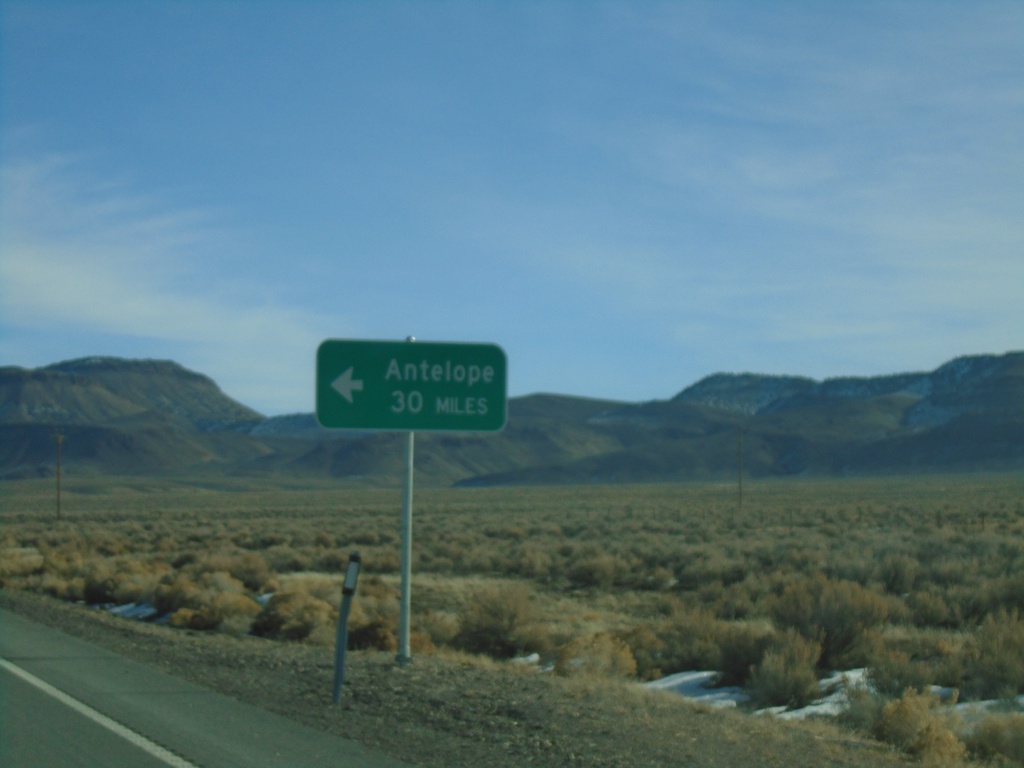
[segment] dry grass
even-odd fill
[[[887,705],[934,684],[958,687],[969,697],[1024,693],[1021,613],[1024,609],[1024,502],[1019,475],[878,480],[749,482],[742,517],[736,515],[734,489],[723,485],[680,485],[428,490],[416,494],[413,605],[414,652],[473,653],[502,657],[538,650],[564,673],[647,679],[689,668],[718,668],[725,684],[752,684],[760,702],[799,703],[811,697],[816,675],[829,668],[866,664],[883,698],[876,704],[859,704],[877,722]],[[93,603],[152,602],[177,626],[236,634],[249,632],[292,642],[331,645],[340,595],[340,580],[349,552],[360,551],[364,568],[349,626],[352,647],[394,650],[397,619],[398,491],[335,485],[295,488],[240,480],[209,488],[68,478],[64,490],[64,520],[53,519],[52,487],[31,481],[6,484],[0,502],[0,586]],[[911,739],[898,742],[916,754],[954,754],[956,745],[923,748]],[[945,739],[928,729],[920,744]],[[985,750],[968,738],[973,753]]]

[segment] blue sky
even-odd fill
[[[705,375],[724,370],[826,377],[929,370],[957,355],[1024,349],[1024,2],[969,2],[370,2],[64,2],[0,0],[0,364],[33,367],[89,354],[171,359],[211,376],[229,395],[267,414],[314,410],[315,347],[326,337],[496,342],[508,352],[510,395],[543,391],[635,401],[669,397]]]

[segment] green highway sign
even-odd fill
[[[494,344],[449,343],[406,341],[326,340],[318,347],[316,370],[316,418],[323,427],[346,429],[421,431],[498,431],[504,427],[507,416],[507,360],[504,350]]]

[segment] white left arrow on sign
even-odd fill
[[[358,379],[353,379],[353,367],[349,367],[338,377],[331,383],[332,388],[350,403],[354,403],[352,393],[355,391],[362,391],[364,382]]]

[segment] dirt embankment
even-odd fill
[[[340,706],[332,705],[333,653],[328,649],[256,639],[177,630],[120,619],[98,611],[37,596],[0,590],[0,605],[94,643],[315,728],[351,738],[418,766],[444,768],[518,768],[522,766],[620,768],[640,766],[775,766],[818,768],[825,765],[864,768],[909,764],[886,748],[822,724],[794,724],[696,707],[669,694],[648,691],[632,683],[558,678],[509,664],[486,663],[456,656],[423,656],[401,670],[389,654],[359,652],[348,655],[346,682]]]

